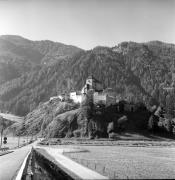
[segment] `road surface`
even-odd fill
[[[19,170],[25,158],[31,149],[32,147],[32,145],[28,145],[28,146],[14,150],[14,152],[1,156],[0,157],[0,180],[10,180],[14,178]]]
[[[18,140],[19,142],[19,146],[23,145],[25,143],[29,142],[31,139],[31,137],[29,137],[23,136],[25,137],[21,136],[20,138],[16,137],[6,136],[7,138],[7,144],[2,144],[2,148],[5,147],[10,147],[8,148],[12,149],[16,147],[18,147]],[[3,137],[5,137],[4,135]]]
[[[11,121],[20,123],[24,121],[22,120],[25,118],[21,117],[11,114],[0,113],[0,116],[4,117],[3,118]]]

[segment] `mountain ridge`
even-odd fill
[[[160,84],[165,83],[171,84],[171,68],[173,64],[173,58],[175,58],[175,47],[165,43],[161,44],[154,41],[150,43],[123,42],[114,47],[99,46],[87,51],[76,48],[75,52],[67,56],[66,52],[69,52],[69,48],[65,51],[56,51],[59,50],[58,46],[54,49],[53,45],[49,40],[49,44],[41,46],[37,45],[36,49],[40,46],[40,52],[47,53],[37,66],[35,63],[34,66],[24,73],[20,74],[16,77],[5,82],[0,85],[0,109],[10,111],[18,115],[25,115],[38,106],[40,102],[45,102],[52,96],[65,92],[69,92],[73,90],[80,90],[84,84],[87,77],[92,74],[103,83],[104,87],[111,87],[119,94],[124,97],[125,96],[129,97],[131,101],[141,101],[147,104],[158,104],[160,101],[159,93],[160,95]],[[50,63],[46,64],[43,63],[50,59]],[[46,49],[50,46],[50,50]]]
[[[74,46],[71,46],[60,43],[49,41],[31,41],[20,36],[7,35],[4,35],[0,36],[0,83],[4,83],[5,82],[16,78],[27,72],[31,71],[35,66],[40,65],[40,66],[52,64],[61,59],[67,59],[71,56],[80,51],[82,51],[83,50],[79,48]],[[8,72],[12,71],[13,69],[14,73],[9,74]]]

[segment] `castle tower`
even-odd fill
[[[101,91],[102,93],[103,87],[103,86],[101,82],[96,79],[95,79],[93,75],[90,75],[86,80],[85,86],[83,87],[81,92],[86,94],[88,92],[86,91],[92,90],[96,92],[100,92]]]
[[[90,75],[86,80],[87,90],[92,89],[94,85],[94,81],[95,77],[94,79],[93,75]]]

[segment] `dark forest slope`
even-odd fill
[[[152,103],[157,103],[159,100],[159,87],[162,83],[171,84],[171,69],[173,62],[173,58],[175,58],[175,47],[172,45],[157,41],[153,42],[144,43],[124,42],[113,48],[103,47],[97,47],[89,51],[79,51],[68,56],[67,58],[66,54],[60,58],[56,55],[59,48],[56,48],[54,57],[48,55],[47,48],[40,47],[39,53],[45,53],[49,56],[45,56],[40,61],[40,65],[32,69],[25,74],[20,75],[19,77],[5,83],[0,86],[0,109],[12,111],[14,113],[20,115],[24,115],[35,108],[40,103],[48,100],[50,96],[53,96],[61,92],[68,92],[71,90],[80,90],[89,74],[93,74],[97,78],[103,83],[104,87],[113,87],[120,95],[129,97],[132,101],[143,101],[148,104]],[[48,57],[50,57],[50,63],[46,66],[41,65]],[[35,49],[39,49],[36,42]],[[54,58],[59,59],[55,62]],[[45,44],[50,43],[46,41]],[[53,59],[54,63],[51,63]]]
[[[74,46],[70,46],[59,43],[46,40],[44,41],[31,41],[22,37],[18,36],[8,35],[2,35],[4,36],[0,36],[0,84],[13,79],[19,77],[26,72],[30,72],[31,70],[36,68],[36,66],[40,66],[50,64],[58,61],[61,59],[65,59],[82,50]]]

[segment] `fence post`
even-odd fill
[[[114,172],[114,180],[115,178],[115,170]]]
[[[1,140],[0,149],[2,147],[2,143],[3,133],[3,129],[2,127],[1,134]]]
[[[105,165],[103,168],[103,173],[105,173]]]
[[[31,157],[32,155],[31,164],[31,169],[33,174],[31,178],[33,180],[35,179],[35,153],[32,149],[32,152]]]

